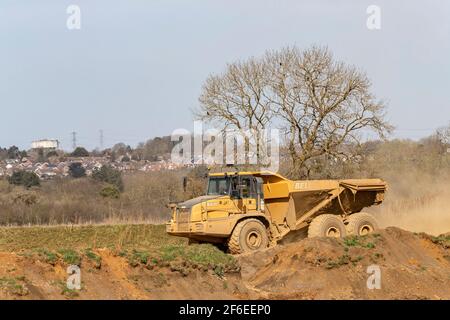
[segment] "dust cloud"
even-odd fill
[[[424,232],[435,236],[450,232],[450,180],[448,175],[440,175],[432,176],[427,174],[423,174],[415,170],[414,171],[384,178],[388,182],[389,188],[386,195],[386,200],[380,206],[371,208],[366,211],[370,211],[376,215],[382,228],[390,226],[395,226],[413,232]]]

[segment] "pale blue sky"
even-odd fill
[[[37,1],[0,0],[0,107],[2,120],[0,128],[0,147],[14,144],[27,149],[33,139],[58,138],[66,150],[71,148],[70,131],[78,131],[78,143],[91,149],[99,146],[99,130],[103,128],[106,146],[122,141],[134,145],[156,135],[167,135],[177,128],[192,129],[191,108],[195,107],[202,83],[209,73],[221,72],[227,62],[260,55],[267,49],[275,49],[288,45],[307,47],[313,44],[328,45],[336,56],[365,70],[373,82],[374,93],[389,102],[388,117],[397,128],[396,137],[420,138],[450,121],[450,2],[445,0],[419,1],[349,1],[247,0],[243,1],[167,0],[116,1],[110,0],[41,0]],[[381,31],[371,31],[366,28],[366,9],[371,3],[381,6]],[[69,31],[66,27],[66,8],[71,3],[81,7],[81,30]]]

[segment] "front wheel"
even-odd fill
[[[261,249],[268,247],[269,241],[266,228],[260,220],[254,219],[247,219],[238,223],[235,227],[228,241],[228,245],[229,251],[233,254],[237,254],[255,251]]]

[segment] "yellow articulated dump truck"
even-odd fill
[[[172,218],[165,227],[169,234],[188,238],[193,242],[225,243],[231,253],[236,254],[258,250],[277,243],[292,231],[307,230],[308,237],[343,237],[350,234],[357,235],[364,235],[377,229],[377,222],[371,214],[360,212],[363,208],[379,204],[383,201],[387,183],[379,179],[317,180],[292,181],[278,174],[270,172],[231,172],[227,173],[214,173],[209,175],[206,195],[180,203],[169,205],[172,211]]]

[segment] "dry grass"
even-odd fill
[[[166,205],[171,201],[181,200],[184,195],[181,184],[183,172],[138,173],[124,175],[125,190],[121,195],[119,199],[105,198],[99,194],[104,185],[89,178],[71,179],[69,178],[43,182],[41,187],[26,190],[22,187],[12,186],[5,180],[0,180],[0,225],[47,225],[107,223],[111,224],[148,223],[156,224],[165,222],[169,219],[170,213]]]

